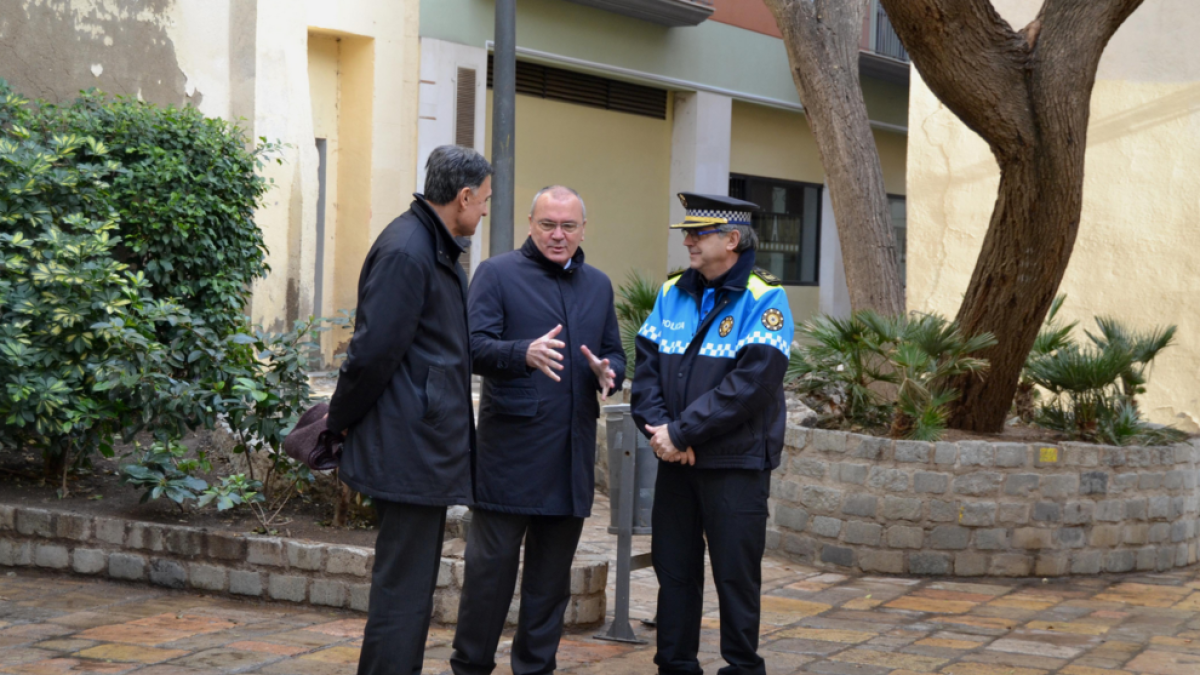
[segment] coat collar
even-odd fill
[[[439,242],[439,251],[444,251],[451,263],[457,263],[458,258],[465,250],[461,243],[450,233],[438,214],[421,194],[414,193],[414,200],[410,208],[432,232]]]
[[[749,249],[740,253],[736,262],[725,274],[711,281],[707,280],[696,270],[690,268],[684,272],[677,284],[681,289],[693,296],[700,296],[706,288],[714,288],[719,291],[739,292],[746,289],[749,277],[755,266],[756,258],[754,249]]]
[[[546,258],[538,248],[531,237],[527,237],[520,250],[524,256],[534,261],[548,271],[563,276],[571,275],[584,264],[585,256],[583,249],[579,247],[571,259],[571,267],[564,269],[561,265]]]

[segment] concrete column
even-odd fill
[[[684,217],[684,210],[675,194],[685,191],[723,195],[728,195],[730,163],[732,99],[726,96],[705,92],[676,92],[674,100],[670,185],[671,223],[680,222]],[[688,257],[682,243],[684,237],[677,231],[672,231],[669,236],[667,271],[687,266]]]
[[[850,314],[851,309],[839,237],[829,190],[823,187],[822,194],[819,271],[818,277],[819,285],[819,312],[836,317],[844,317]]]

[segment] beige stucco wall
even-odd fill
[[[825,183],[825,175],[812,132],[803,114],[734,100],[732,112],[730,172],[749,175],[820,184]],[[906,136],[894,132],[875,130],[874,135],[884,176],[885,188],[890,194],[905,195]],[[794,318],[799,323],[819,312],[820,299],[818,287],[788,285],[786,289]],[[822,266],[832,262],[820,260]]]
[[[528,206],[535,192],[548,184],[561,183],[576,189],[586,201],[588,219],[583,246],[589,263],[606,272],[615,285],[621,284],[634,269],[654,278],[661,278],[660,271],[667,257],[671,128],[670,114],[663,120],[520,95],[516,99],[516,158],[514,243],[518,248],[528,235]],[[485,147],[490,158],[492,93],[488,90],[488,134]],[[481,225],[482,247],[486,258],[489,222],[486,218]]]
[[[1112,315],[1139,329],[1171,323],[1179,325],[1179,343],[1163,353],[1151,375],[1143,406],[1152,420],[1196,430],[1200,411],[1200,257],[1195,229],[1200,220],[1200,170],[1195,159],[1200,145],[1200,62],[1191,50],[1181,49],[1200,28],[1200,17],[1189,0],[1161,0],[1141,7],[1116,34],[1105,53],[1092,97],[1082,216],[1077,243],[1060,291],[1069,295],[1063,314],[1090,329],[1095,315]],[[996,197],[998,170],[985,144],[941,105],[915,74],[911,94],[908,181],[908,303],[911,308],[954,314],[969,281]],[[1035,15],[1039,3],[1032,0],[996,0],[1001,14],[1018,28]]]

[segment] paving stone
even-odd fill
[[[934,527],[931,531],[929,540],[931,548],[940,550],[951,549],[967,549],[971,530],[955,525],[942,525]]]
[[[920,527],[915,527],[896,525],[887,527],[886,538],[887,547],[896,548],[903,548],[918,549],[922,547],[924,538],[924,529]]]
[[[109,576],[117,579],[138,580],[145,578],[146,558],[142,555],[122,553],[112,553],[109,557]]]
[[[97,574],[105,570],[108,565],[108,556],[107,552],[98,549],[76,548],[72,553],[72,568],[76,573],[83,574]]]
[[[923,500],[914,498],[904,498],[891,495],[887,495],[884,500],[883,514],[886,518],[892,520],[901,520],[918,521],[922,520]]]
[[[978,471],[972,473],[956,476],[953,482],[953,489],[955,493],[976,496],[997,495],[1004,476],[999,472]]]
[[[919,471],[914,474],[913,481],[913,491],[919,493],[924,493],[943,494],[948,491],[950,483],[950,474]]]
[[[1011,474],[1005,479],[1004,488],[1004,494],[1014,496],[1027,496],[1038,490],[1039,484],[1042,478],[1037,474]]]
[[[908,570],[910,574],[919,575],[943,576],[951,573],[951,559],[950,554],[925,552],[908,554]]]
[[[817,516],[812,519],[809,528],[810,532],[817,535],[826,537],[835,538],[839,536],[843,525],[843,521],[839,519],[825,516]]]
[[[229,571],[229,592],[238,595],[245,595],[258,597],[263,594],[262,574],[254,571],[236,570]]]
[[[847,496],[842,506],[841,512],[846,515],[866,517],[876,517],[877,499],[874,495],[858,494],[852,494]]]
[[[959,441],[959,466],[966,467],[977,466],[990,467],[995,465],[995,448],[991,443],[984,441]]]
[[[883,529],[881,525],[874,523],[868,523],[860,521],[851,521],[846,524],[845,529],[844,540],[846,543],[872,546],[878,546],[881,540]]]
[[[1062,499],[1077,494],[1079,483],[1078,475],[1064,474],[1057,475],[1048,475],[1043,477],[1041,483],[1041,490],[1043,497],[1050,499]]]
[[[151,562],[149,569],[149,578],[152,583],[170,588],[185,588],[187,580],[187,572],[183,565],[173,560],[161,559],[156,559]]]
[[[877,467],[872,467],[869,473],[867,482],[868,487],[896,492],[903,492],[908,490],[910,482],[908,474],[902,470]]]
[[[818,486],[805,486],[802,492],[801,501],[812,513],[835,513],[840,509],[843,492],[836,489]]]
[[[34,564],[39,567],[44,567],[54,569],[66,569],[70,564],[70,554],[68,550],[65,546],[53,544],[39,544],[35,546],[34,559]]]
[[[964,526],[977,527],[983,527],[995,525],[997,512],[997,504],[993,502],[975,502],[962,505],[959,522]]]
[[[1080,484],[1079,491],[1081,495],[1102,495],[1107,494],[1108,482],[1109,474],[1101,471],[1093,471],[1091,472],[1085,472],[1080,475]]]
[[[894,458],[897,463],[929,463],[932,451],[931,443],[914,441],[895,441]]]

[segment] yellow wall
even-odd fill
[[[734,173],[820,184],[825,183],[825,176],[813,135],[804,114],[738,101],[733,101],[732,117],[730,171]],[[906,136],[894,133],[875,130],[874,134],[884,175],[885,189],[892,194],[905,195]],[[818,286],[787,286],[786,290],[795,320],[800,323],[819,311]],[[831,262],[820,260],[822,266]]]
[[[581,194],[589,212],[583,247],[588,263],[604,271],[617,286],[634,270],[657,276],[667,255],[671,129],[670,116],[663,120],[520,95],[516,99],[516,160],[514,245],[519,247],[528,235],[528,208],[535,191],[554,183],[569,185]],[[490,158],[492,93],[489,89],[487,107],[489,114],[486,148]],[[489,220],[481,224],[483,253],[487,255]]]
[[[1168,34],[1200,31],[1200,20],[1188,0],[1163,0],[1141,7],[1109,43],[1092,97],[1082,215],[1078,239],[1060,291],[1069,295],[1062,313],[1090,329],[1095,315],[1111,315],[1140,330],[1169,323],[1179,325],[1178,344],[1164,351],[1151,374],[1143,405],[1152,420],[1195,431],[1200,413],[1200,255],[1195,228],[1200,221],[1200,179],[1195,150],[1200,147],[1200,68],[1189,53],[1171,54],[1162,44],[1179,45]],[[908,301],[911,308],[954,314],[969,281],[996,198],[999,171],[985,144],[941,105],[914,72],[910,107],[911,160],[908,171]],[[997,8],[1018,27],[1035,14],[1038,4],[1027,0],[1002,0]]]

